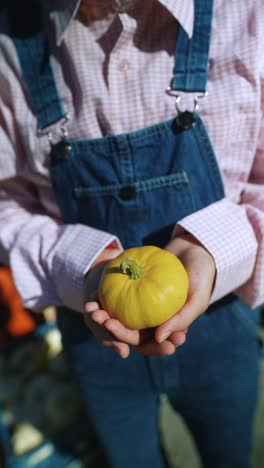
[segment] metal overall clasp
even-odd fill
[[[186,109],[182,109],[181,106],[183,95],[180,94],[180,91],[174,90],[169,86],[166,91],[166,94],[175,98],[175,106],[177,115],[175,119],[175,123],[177,127],[183,130],[189,129],[195,125],[197,121],[196,113],[199,108],[199,100],[204,97],[208,96],[208,92],[206,91],[198,95],[196,94],[193,99],[193,108],[190,110]]]
[[[51,130],[46,130],[38,129],[38,136],[47,135],[50,144],[51,150],[50,154],[52,161],[64,160],[69,157],[72,149],[72,147],[68,140],[68,132],[67,125],[70,119],[70,114],[66,113],[59,129],[61,134],[61,138],[58,142],[54,143],[54,132]]]

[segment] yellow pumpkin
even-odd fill
[[[130,329],[142,329],[157,326],[169,319],[179,311],[186,302],[189,284],[188,275],[182,263],[176,256],[169,252],[154,246],[144,246],[126,250],[113,260],[109,262],[104,270],[99,284],[98,295],[101,304],[111,317],[117,319]]]

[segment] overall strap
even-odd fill
[[[188,38],[187,34],[181,26],[179,30],[175,54],[175,62],[174,75],[171,84],[171,89],[175,91],[194,92],[206,92],[206,87],[208,70],[209,52],[212,19],[213,13],[213,0],[195,0],[195,11],[193,35],[191,39]]]
[[[10,0],[7,3],[7,11],[10,28],[11,36],[15,45],[18,56],[21,66],[24,79],[30,95],[33,109],[37,117],[38,129],[42,130],[66,116],[62,106],[57,90],[55,81],[50,63],[48,40],[42,26],[42,9],[41,0]]]

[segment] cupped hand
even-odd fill
[[[134,331],[128,330],[117,321],[113,319],[107,319],[105,323],[106,328],[113,333],[121,340],[128,342],[135,347],[141,353],[147,355],[160,355],[173,354],[178,346],[182,345],[185,341],[188,328],[196,318],[206,311],[209,305],[216,274],[216,269],[214,260],[211,255],[194,236],[186,232],[176,237],[163,248],[169,251],[175,255],[180,259],[187,271],[189,279],[189,288],[187,300],[183,308],[170,319],[154,329],[148,334],[149,330],[141,331]]]
[[[187,301],[183,308],[169,320],[154,329],[134,330],[129,329],[116,319],[111,318],[107,312],[101,308],[97,295],[97,290],[103,269],[107,263],[121,253],[119,249],[107,249],[102,252],[91,269],[85,280],[85,298],[84,319],[86,324],[103,346],[114,348],[123,359],[129,356],[131,346],[144,355],[170,355],[174,353],[177,347],[185,342],[188,328],[194,320],[198,317],[208,308],[216,272],[215,264],[213,258],[207,250],[190,233],[185,233],[173,239],[164,249],[170,251],[181,260],[187,271],[189,278],[189,289]]]
[[[173,317],[155,329],[155,338],[158,343],[162,343],[167,340],[174,342],[178,335],[179,331],[186,333],[193,321],[206,311],[209,305],[216,274],[216,269],[214,260],[210,253],[202,246],[194,236],[186,232],[172,240],[165,248],[174,254],[181,260],[187,271],[189,278],[189,288],[187,300],[182,309]]]
[[[126,358],[130,353],[130,346],[132,346],[144,355],[170,355],[174,353],[177,346],[181,345],[185,340],[185,333],[179,332],[175,333],[172,340],[165,340],[161,343],[158,343],[155,339],[155,329],[135,330],[130,329],[124,326],[119,320],[111,318],[107,312],[102,309],[98,300],[87,302],[85,306],[85,321],[87,325],[100,342],[105,346],[114,348],[122,358]]]
[[[100,279],[103,271],[108,262],[117,257],[122,251],[114,249],[105,249],[96,259],[85,278],[84,283],[84,309],[83,313],[85,323],[90,330],[103,346],[114,349],[121,357],[126,358],[130,353],[130,345],[136,346],[148,340],[149,336],[153,336],[154,332],[150,330],[145,330],[141,332],[137,330],[132,330],[128,329],[117,320],[111,318],[107,312],[102,309],[98,299],[97,292]],[[156,343],[157,348],[166,348],[166,343],[161,346]],[[170,342],[168,347],[173,348],[173,346]]]
[[[185,339],[185,330],[177,330],[169,340],[164,340],[159,344],[155,338],[155,329],[136,330],[132,330],[126,327],[119,321],[110,317],[106,311],[102,309],[97,296],[97,288],[104,268],[109,261],[117,257],[121,252],[117,249],[105,249],[102,253],[96,260],[85,279],[84,289],[85,295],[84,319],[86,324],[103,346],[109,347],[115,349],[120,356],[124,358],[128,357],[130,350],[130,346],[132,346],[144,355],[169,355],[173,354],[178,346],[184,343]]]
[[[107,263],[118,256],[122,252],[116,248],[112,248],[110,249],[104,249],[89,269],[89,271],[84,280],[84,309],[83,313],[84,317],[84,322],[96,338],[100,341],[103,346],[114,349],[120,356],[126,358],[129,354],[129,345],[126,343],[121,341],[116,337],[105,327],[105,323],[110,317],[105,311],[101,310],[97,296],[97,290],[102,273]]]

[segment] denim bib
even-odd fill
[[[67,137],[51,147],[50,160],[50,174],[64,223],[82,223],[118,236],[124,248],[148,244],[163,246],[169,241],[174,226],[181,218],[218,200],[224,196],[223,186],[214,153],[202,120],[195,112],[179,112],[176,118],[132,133],[96,139],[74,141]],[[39,129],[43,130],[65,116],[59,97],[48,57],[48,47],[45,34],[40,32],[25,39],[16,38],[15,41],[25,80],[29,88],[33,106],[37,116]],[[200,93],[206,90],[207,73],[212,11],[212,0],[202,0],[196,6],[193,38],[189,40],[185,31],[180,27],[177,42],[175,67],[172,71],[172,79],[168,76],[168,85],[171,79],[171,93],[184,92]]]

